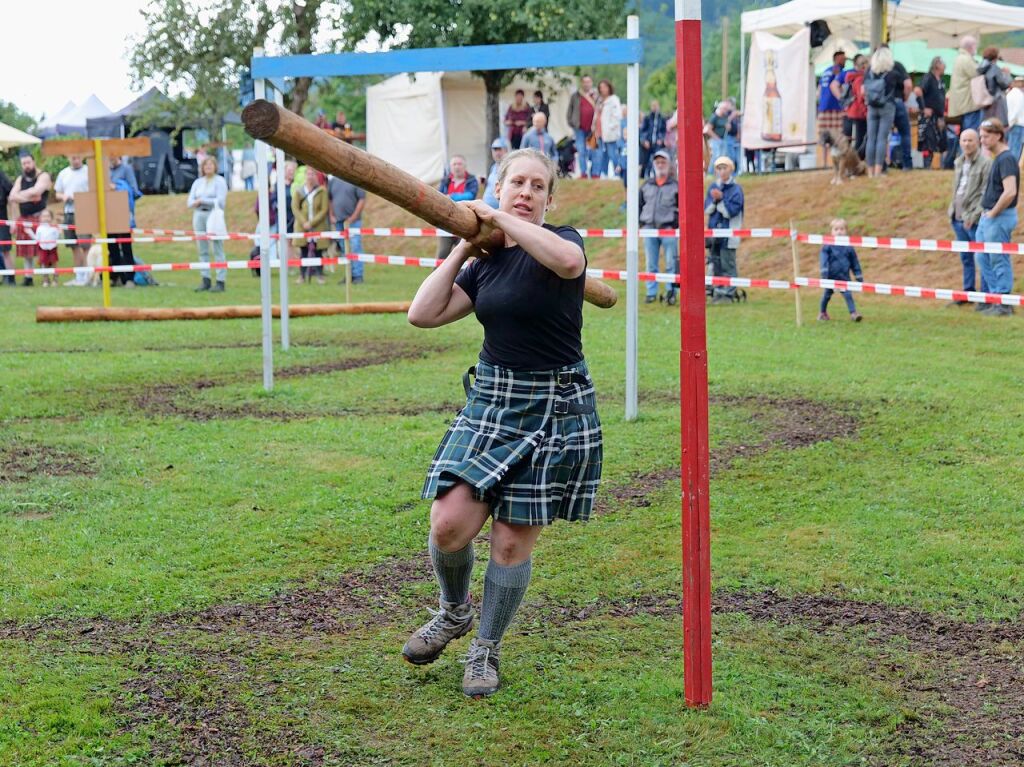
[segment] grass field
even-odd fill
[[[709,711],[687,711],[683,701],[680,604],[678,315],[658,304],[641,307],[641,419],[623,421],[624,309],[586,310],[584,342],[597,385],[606,438],[605,482],[594,518],[587,526],[556,525],[540,539],[527,601],[504,643],[502,692],[485,701],[466,701],[459,690],[463,641],[425,670],[403,664],[397,651],[435,597],[425,551],[428,505],[418,499],[423,472],[461,396],[459,373],[474,360],[482,334],[472,319],[435,331],[416,330],[399,315],[294,320],[292,350],[275,350],[276,386],[270,395],[261,389],[259,321],[36,326],[35,305],[98,303],[98,290],[0,290],[4,322],[0,398],[0,765],[660,765],[1017,765],[1024,761],[1024,642],[1021,522],[1024,469],[1024,326],[1018,317],[1001,322],[933,302],[866,297],[857,301],[867,321],[794,326],[792,295],[754,291],[748,304],[709,308],[712,470],[715,699]],[[232,272],[225,297],[192,294],[195,274],[174,273],[158,288],[114,291],[116,306],[258,302],[258,280]],[[370,266],[355,300],[408,298],[424,270]],[[292,286],[294,302],[341,298],[336,274],[328,286]],[[147,260],[192,260],[185,244],[143,254]],[[817,294],[804,296],[804,316],[812,316]]]

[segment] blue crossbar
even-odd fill
[[[294,77],[321,77],[407,73],[411,72],[528,69],[607,64],[629,64],[642,62],[642,39],[608,39],[594,40],[398,50],[388,52],[299,55],[275,57],[253,57],[251,69],[253,78]]]

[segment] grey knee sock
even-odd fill
[[[491,641],[499,642],[510,624],[526,592],[532,570],[531,559],[515,565],[503,566],[490,559],[486,573],[484,593],[479,628],[480,638]]]
[[[454,552],[445,552],[436,546],[431,535],[428,545],[430,555],[435,573],[441,588],[441,597],[442,601],[460,604],[468,601],[470,579],[474,562],[474,550],[471,542],[462,549]]]

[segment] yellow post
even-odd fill
[[[792,251],[793,275],[794,284],[800,272],[799,262],[798,247],[796,237],[792,235],[794,231],[792,219],[790,224]],[[802,327],[802,307],[799,286],[794,291],[796,318],[796,323],[797,327]]]
[[[105,176],[103,163],[104,163],[101,139],[93,139],[95,170],[99,232],[94,236],[98,239],[105,239],[107,235],[106,221]],[[110,274],[107,270],[102,273],[103,297],[103,303],[106,308],[111,307]],[[105,244],[101,244],[102,262],[104,267],[109,267],[109,249]]]

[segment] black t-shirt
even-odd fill
[[[472,299],[477,319],[484,326],[484,339],[480,358],[486,362],[519,371],[553,370],[583,360],[581,335],[582,327],[582,309],[585,273],[574,279],[563,279],[529,255],[521,246],[499,249],[488,258],[474,260],[458,274],[455,282]],[[544,228],[577,245],[583,250],[583,240],[573,227],[544,224]]]
[[[982,209],[988,211],[994,207],[1003,193],[1003,183],[1004,179],[1012,176],[1017,180],[1018,192],[1014,197],[1008,209],[1017,205],[1019,189],[1020,174],[1016,159],[1011,151],[1005,150],[995,158],[992,164],[988,180],[982,201]]]
[[[943,81],[936,78],[930,71],[922,79],[920,83],[922,94],[923,107],[932,109],[935,116],[940,117],[944,116],[945,100],[945,89]]]
[[[895,91],[895,98],[901,101],[905,101],[905,93],[903,83],[910,77],[906,69],[900,62],[896,61],[891,73],[898,76],[898,84]],[[891,82],[895,83],[896,79],[894,76]],[[889,86],[889,81],[886,85]]]

